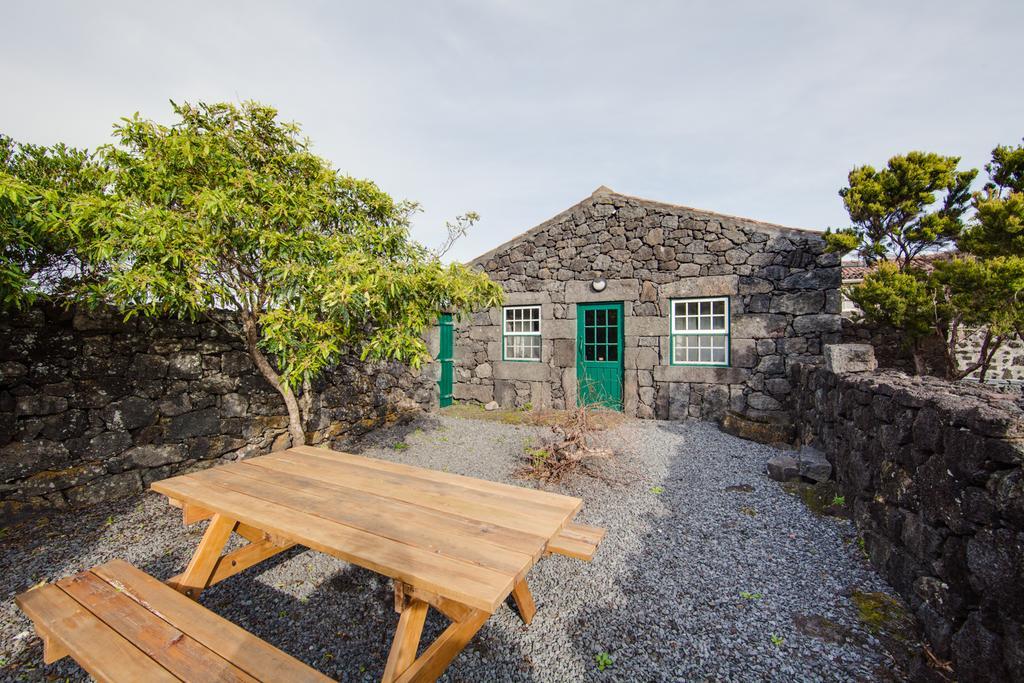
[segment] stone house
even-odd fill
[[[718,417],[728,409],[754,417],[782,417],[791,387],[787,372],[793,362],[820,362],[823,344],[839,341],[841,327],[839,258],[826,252],[820,232],[791,228],[623,195],[602,186],[583,201],[471,262],[504,287],[505,306],[479,312],[453,326],[452,362],[446,377],[442,360],[441,405],[448,399],[486,403],[493,400],[503,406],[565,407],[579,402],[598,403],[646,418]]]

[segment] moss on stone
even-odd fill
[[[835,481],[828,481],[816,484],[802,482],[786,482],[781,484],[784,491],[802,500],[808,509],[818,516],[828,516],[848,518],[850,516],[846,503]]]
[[[915,621],[900,601],[884,593],[878,592],[865,592],[854,590],[851,594],[851,600],[858,611],[858,618],[874,635],[884,635],[905,643],[916,641]]]

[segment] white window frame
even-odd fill
[[[671,361],[673,365],[694,366],[728,367],[731,362],[731,309],[729,296],[720,296],[718,297],[698,297],[671,299],[670,308],[670,347]],[[724,302],[724,329],[677,329],[676,324],[677,319],[676,306],[680,304],[697,303],[709,303],[713,305],[717,302]],[[724,357],[724,362],[716,361],[694,361],[676,358],[676,338],[683,336],[725,336]],[[692,317],[684,313],[682,317]]]
[[[543,335],[542,308],[540,304],[532,305],[525,305],[503,306],[502,311],[502,357],[503,361],[520,362],[541,362],[543,353]],[[510,358],[507,340],[515,337],[538,337],[538,358]],[[509,322],[507,316],[509,312],[516,310],[536,310],[537,331],[509,331],[507,327]]]

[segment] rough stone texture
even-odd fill
[[[797,365],[792,372],[792,409],[803,441],[822,448],[835,469],[837,480],[853,510],[872,562],[913,607],[937,656],[955,660],[961,680],[984,681],[1024,680],[1021,664],[1024,615],[1024,400],[1020,396],[932,378],[914,378],[894,371],[838,375],[822,367]]]
[[[870,344],[830,344],[825,347],[824,354],[825,366],[828,370],[839,374],[853,372],[870,372],[877,369],[877,363],[875,358],[874,349]]]
[[[542,317],[542,359],[540,363],[502,361],[501,309],[479,312],[455,328],[455,397],[483,404],[493,400],[506,407],[549,404],[557,408],[576,403],[576,303],[594,301],[624,302],[624,411],[633,416],[679,419],[690,417],[717,418],[729,410],[755,417],[783,417],[789,392],[788,369],[795,362],[821,362],[823,344],[839,342],[841,328],[839,286],[841,277],[838,256],[825,253],[821,234],[620,195],[601,187],[589,198],[472,262],[505,289],[508,305],[540,304]],[[670,299],[705,296],[729,296],[731,317],[731,367],[673,366],[670,361]],[[604,277],[607,287],[600,293],[592,291],[591,281]]]
[[[278,394],[256,371],[240,340],[213,323],[193,323],[177,320],[123,322],[118,315],[73,313],[41,306],[0,322],[0,517],[10,517],[28,509],[82,505],[138,493],[152,481],[218,461],[268,453],[275,442],[288,445],[286,411]],[[306,430],[308,443],[336,444],[394,418],[400,408],[416,404],[425,408],[436,404],[436,383],[430,373],[414,373],[399,364],[368,365],[352,361],[331,370],[315,386]],[[234,320],[225,313],[219,323],[231,327]]]

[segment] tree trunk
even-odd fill
[[[261,373],[267,380],[281,395],[287,408],[289,420],[289,431],[292,447],[305,445],[305,435],[302,422],[302,414],[296,397],[288,385],[280,379],[280,375],[276,372],[258,346],[258,332],[255,321],[251,318],[243,315],[243,326],[247,350]]]

